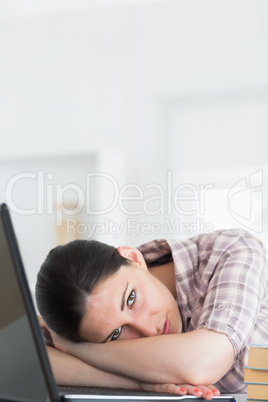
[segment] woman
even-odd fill
[[[265,343],[268,339],[268,275],[264,249],[260,241],[242,228],[200,235],[186,241],[170,240],[157,240],[135,248],[121,246],[117,249],[95,241],[75,241],[52,250],[43,264],[38,275],[36,290],[37,306],[52,337],[55,348],[48,347],[50,359],[57,383],[80,385],[124,387],[174,393],[183,395],[187,393],[209,399],[221,392],[234,393],[245,392],[246,388],[243,382],[243,369],[247,362],[247,356],[250,343]]]

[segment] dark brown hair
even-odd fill
[[[93,240],[75,240],[65,245],[57,247],[51,250],[42,265],[38,274],[35,292],[37,306],[39,311],[49,328],[61,335],[73,341],[78,342],[82,340],[79,334],[80,325],[86,309],[88,297],[99,282],[106,279],[115,273],[124,265],[128,265],[130,261],[120,255],[115,247]]]

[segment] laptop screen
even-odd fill
[[[20,261],[20,257],[12,255],[16,252],[16,243],[12,254],[7,237],[7,228],[4,227],[1,209],[0,230],[0,360],[1,364],[0,373],[0,399],[22,401],[34,401],[38,402],[50,400],[45,380],[32,331],[28,318],[23,297],[21,292],[17,274],[14,265]],[[12,239],[12,226],[11,228],[11,241]]]

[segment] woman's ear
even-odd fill
[[[119,246],[117,249],[120,255],[143,267],[145,265],[146,269],[147,268],[143,256],[139,250],[138,249],[126,246]]]

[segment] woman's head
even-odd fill
[[[36,290],[36,296],[37,306],[40,313],[49,327],[57,333],[74,341],[78,341],[82,340],[80,333],[80,326],[86,310],[89,296],[98,284],[116,273],[121,267],[130,263],[128,259],[119,254],[116,248],[97,241],[77,240],[63,246],[59,246],[51,250],[41,267],[37,277]]]
[[[157,269],[153,275],[148,269],[142,254],[138,249],[124,246],[117,247],[118,249],[96,241],[86,241],[78,240],[65,245],[57,247],[49,253],[39,272],[36,287],[36,299],[39,310],[49,328],[61,335],[74,341],[104,342],[181,332],[182,326],[180,314],[177,304],[171,292],[164,282]],[[171,271],[166,267],[164,276]]]

